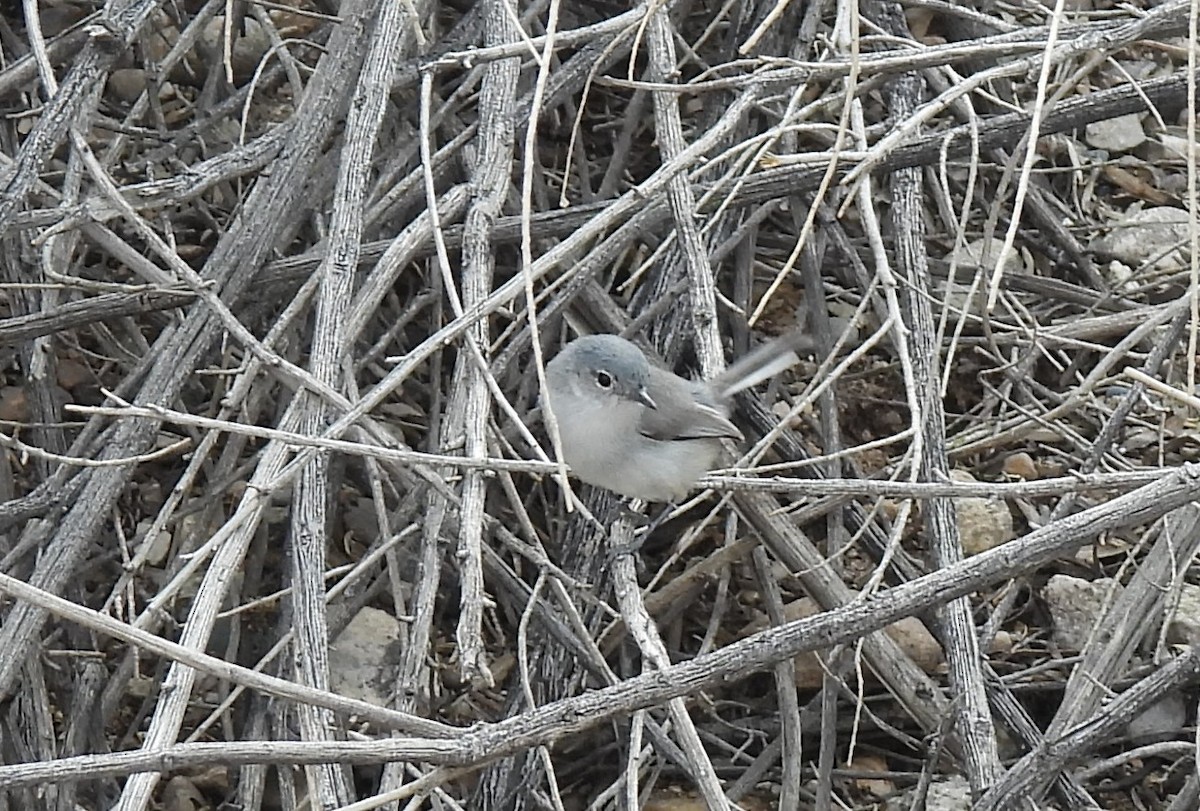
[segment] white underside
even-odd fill
[[[687,495],[697,480],[711,469],[722,447],[718,439],[700,439],[660,441],[643,436],[637,429],[644,406],[628,401],[589,402],[586,398],[569,395],[555,398],[552,403],[562,439],[564,459],[579,479],[626,496],[651,501],[677,501]]]

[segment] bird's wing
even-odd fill
[[[722,438],[743,439],[742,433],[728,418],[705,384],[685,381],[687,385],[679,385],[680,380],[664,370],[653,369],[647,391],[657,405],[656,409],[644,408],[639,424],[639,430],[646,437],[661,441],[670,441],[709,438]]]
[[[717,412],[705,407],[696,407],[689,416],[678,415],[664,418],[659,410],[646,409],[640,424],[640,431],[644,436],[661,441],[676,441],[707,438],[729,438],[739,440],[744,438],[742,433],[729,419]]]

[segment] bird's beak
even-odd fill
[[[637,393],[637,398],[642,404],[651,409],[657,410],[658,406],[650,396],[645,388],[640,388]]]

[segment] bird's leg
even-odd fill
[[[636,517],[636,521],[641,525],[635,532],[632,542],[612,551],[612,556],[616,557],[623,554],[634,554],[640,551],[645,542],[655,530],[659,528],[670,515],[676,506],[674,502],[663,504],[661,509],[653,518],[648,520],[646,514],[634,508],[640,503],[638,499],[622,505],[628,512]]]
[[[639,549],[646,539],[656,530],[660,527],[678,506],[675,502],[669,502],[662,505],[662,509],[658,513],[644,528],[638,531],[638,539],[636,542]]]

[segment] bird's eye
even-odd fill
[[[602,370],[597,372],[596,378],[596,382],[599,387],[606,390],[610,389],[613,385],[614,379],[612,375],[606,371]]]

